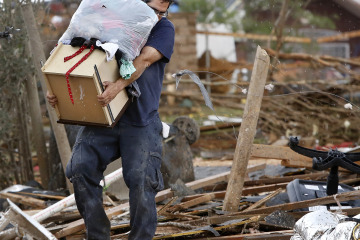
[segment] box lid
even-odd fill
[[[60,42],[59,44],[51,55],[46,62],[42,68],[42,70],[45,74],[48,73],[63,75],[77,63],[78,63],[80,59],[88,53],[91,49],[86,49],[81,53],[64,63],[64,58],[70,56],[80,49],[80,47],[73,47],[70,45],[64,45]],[[95,49],[89,56],[86,60],[86,64],[81,64],[77,67],[71,72],[70,76],[74,76],[93,77],[94,73],[94,67],[89,68],[89,66],[100,65],[106,62],[106,55],[102,50]]]

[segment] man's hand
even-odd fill
[[[58,102],[58,100],[56,96],[49,93],[49,91],[47,91],[47,95],[46,96],[49,104],[54,108],[55,108],[55,106]]]
[[[112,101],[123,88],[122,86],[121,88],[121,79],[117,80],[119,81],[113,82],[109,82],[107,81],[103,82],[103,87],[104,85],[105,91],[100,95],[98,95],[98,100],[101,106],[104,107]]]

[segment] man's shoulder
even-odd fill
[[[166,18],[162,18],[156,25],[156,27],[161,28],[166,27],[170,27],[171,29],[175,29],[174,25],[173,24],[170,20]]]

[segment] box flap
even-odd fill
[[[83,52],[71,59],[64,63],[64,57],[70,56],[78,51],[79,47],[73,47],[69,45],[64,45],[61,43],[59,43],[55,50],[43,66],[42,70],[45,74],[48,73],[63,75],[77,63],[78,63],[80,59],[88,53],[91,49],[85,49]],[[73,70],[70,76],[80,76],[92,78],[94,72],[93,65],[99,65],[106,62],[106,56],[105,52],[101,51],[102,50],[95,49],[85,61]]]

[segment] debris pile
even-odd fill
[[[307,169],[307,163],[312,161],[307,157],[302,168],[288,168],[284,166],[277,165],[283,169],[283,175],[267,176],[267,169],[277,166],[266,164],[269,159],[261,158],[261,152],[273,153],[270,159],[280,160],[285,164],[287,159],[297,155],[299,160],[302,156],[295,153],[291,154],[291,148],[265,145],[254,145],[246,176],[253,176],[254,181],[246,177],[238,211],[234,212],[223,211],[223,204],[230,172],[225,172],[186,183],[179,180],[169,188],[158,193],[156,199],[158,210],[158,226],[155,239],[290,239],[294,234],[293,228],[296,221],[311,211],[318,209],[331,209],[335,212],[341,210],[343,214],[349,217],[360,213],[360,205],[356,204],[350,208],[347,203],[359,199],[359,190],[340,192],[333,196],[320,195],[321,190],[315,191],[317,195],[315,199],[300,199],[296,202],[291,202],[289,195],[296,194],[288,189],[294,180],[305,182],[305,186],[315,188],[319,186],[318,181],[322,181],[324,185],[329,174],[327,171],[316,171]],[[23,213],[36,222],[40,222],[41,226],[57,238],[80,239],[85,237],[84,224],[73,202],[66,205],[70,197],[21,192],[13,192],[1,193],[1,198],[7,198],[21,207]],[[128,201],[120,200],[104,192],[104,206],[112,224],[111,231],[113,239],[127,239],[127,234],[130,230],[129,209]],[[360,181],[352,172],[340,168],[339,173],[340,187],[344,183],[352,186]],[[0,234],[0,239],[12,239],[7,237],[11,229],[8,225],[1,224],[4,220],[9,218],[5,211],[0,221],[0,225],[5,228]],[[19,222],[12,223],[16,228],[15,234],[20,235],[30,231],[28,226],[23,227]],[[45,217],[41,217],[56,206],[63,206]],[[259,163],[259,159],[265,163],[253,165],[253,161]],[[298,186],[293,191],[300,191]],[[287,151],[280,151],[281,147]],[[314,182],[318,185],[310,185]],[[39,226],[38,231],[42,231]]]

